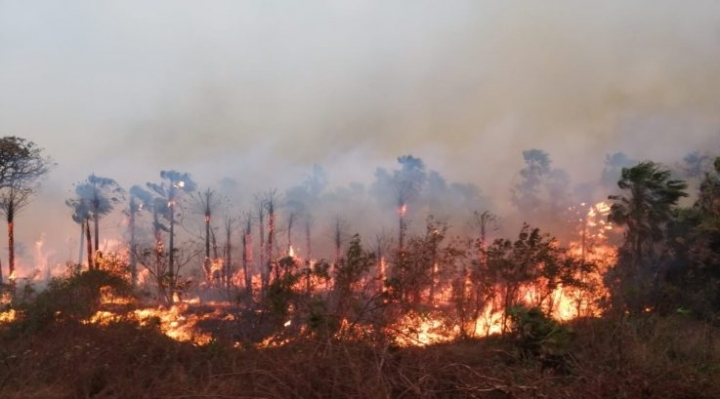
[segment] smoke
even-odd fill
[[[509,202],[509,190],[522,163],[521,151],[540,147],[576,182],[598,182],[606,154],[621,150],[634,159],[651,159],[672,163],[694,148],[720,152],[720,27],[720,2],[703,0],[690,3],[664,0],[584,2],[566,1],[487,1],[315,2],[217,1],[210,3],[172,0],[152,2],[34,1],[15,2],[0,0],[0,134],[27,137],[46,149],[59,165],[44,184],[42,195],[18,220],[18,241],[34,242],[44,231],[58,254],[66,254],[76,230],[63,204],[74,184],[92,173],[113,178],[125,186],[159,180],[159,170],[190,172],[202,186],[216,185],[225,176],[237,181],[245,203],[257,191],[294,186],[317,164],[325,166],[331,186],[371,182],[376,167],[393,167],[397,155],[413,154],[454,182],[474,183],[500,204]],[[121,222],[109,222],[111,230],[122,232]]]

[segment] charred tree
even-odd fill
[[[220,276],[213,276],[213,265],[219,261],[217,242],[214,231],[212,227],[212,219],[217,210],[223,202],[213,189],[208,189],[204,191],[196,193],[194,197],[195,206],[199,212],[204,218],[204,232],[203,236],[204,244],[204,252],[205,256],[203,262],[203,266],[207,282],[211,282],[215,278],[223,278]],[[211,256],[211,245],[213,252]]]
[[[306,249],[306,253],[305,257],[308,261],[313,258],[312,257],[312,242],[311,238],[312,220],[310,216],[307,216],[305,222],[305,233]]]
[[[37,146],[34,142],[14,136],[7,136],[0,139],[0,208],[6,219],[8,231],[8,278],[14,277],[15,265],[15,245],[14,236],[15,218],[18,212],[28,204],[37,189],[37,182],[48,173],[53,164],[51,160],[43,154],[43,149]]]
[[[180,207],[180,202],[184,194],[189,193],[195,190],[195,183],[188,173],[182,173],[175,171],[161,171],[160,176],[162,180],[160,184],[150,183],[147,184],[148,188],[167,204],[166,209],[162,212],[162,216],[168,221],[169,227],[168,264],[167,273],[170,298],[174,296],[176,289],[177,275],[175,261],[175,226],[177,222],[177,213]]]
[[[75,187],[75,192],[78,200],[85,202],[94,224],[94,247],[95,251],[99,251],[99,242],[100,233],[99,223],[101,217],[111,213],[115,206],[124,200],[124,191],[115,180],[91,174],[85,181],[78,183]]]
[[[236,223],[236,219],[231,217],[227,217],[224,224],[225,230],[225,246],[224,251],[225,257],[223,265],[222,278],[226,289],[229,290],[232,286],[232,277],[234,272],[232,264],[232,252],[233,248],[232,241],[232,233]]]
[[[86,245],[89,252],[88,261],[88,269],[93,270],[92,259],[92,240],[88,243],[84,242],[87,240],[91,240],[87,234],[89,231],[87,225],[86,227],[87,222],[91,217],[87,202],[77,197],[66,200],[66,205],[73,210],[72,219],[80,225],[80,247],[79,264],[82,264],[82,258],[83,246]]]
[[[88,267],[89,270],[95,270],[94,262],[92,238],[90,224],[90,217],[86,217],[84,221],[86,236],[87,251]]]
[[[269,286],[269,281],[270,273],[265,260],[266,256],[264,231],[265,232],[264,220],[265,218],[265,203],[263,199],[259,197],[256,197],[258,209],[258,219],[259,241],[259,267],[261,282],[261,290],[264,296]]]
[[[136,288],[138,280],[138,267],[137,269],[138,259],[137,227],[136,225],[138,216],[143,209],[152,209],[152,195],[141,187],[136,185],[129,190],[130,198],[127,211],[129,236],[129,262],[131,277],[131,286]]]
[[[266,251],[266,257],[268,274],[275,268],[275,278],[276,280],[280,278],[280,269],[274,264],[273,253],[273,247],[275,243],[275,220],[276,216],[275,212],[276,202],[275,196],[277,191],[273,190],[265,194],[264,202],[268,213],[268,227],[267,242],[265,247]]]
[[[414,201],[419,195],[426,183],[428,179],[424,164],[422,160],[411,155],[406,155],[396,158],[401,168],[390,173],[386,170],[381,168],[376,171],[376,180],[371,189],[382,203],[394,206],[398,216],[398,252],[401,254],[404,250],[407,227],[406,216],[408,205]]]
[[[295,213],[291,213],[288,217],[287,232],[287,242],[288,242],[286,254],[287,252],[288,256],[291,252],[292,248],[292,230],[296,216]]]
[[[0,210],[6,218],[8,239],[8,276],[14,276],[15,267],[15,245],[14,236],[15,218],[16,214],[30,202],[34,189],[17,184],[12,184],[0,193]]]
[[[249,211],[245,216],[244,224],[245,223],[242,242],[243,244],[243,253],[242,264],[244,280],[244,287],[248,299],[252,299],[252,277],[249,268],[253,261],[252,244],[252,216]]]

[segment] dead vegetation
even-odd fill
[[[481,340],[467,340],[424,348],[400,348],[392,345],[332,340],[299,339],[281,347],[260,349],[252,347],[237,348],[215,341],[202,345],[177,342],[164,335],[151,325],[141,326],[131,321],[123,321],[102,326],[63,321],[31,334],[14,334],[11,323],[4,324],[0,336],[0,397],[13,398],[398,398],[720,398],[720,348],[713,336],[718,329],[680,317],[648,318],[614,321],[600,319],[576,321],[572,327],[576,338],[566,359],[567,367],[557,368],[540,358],[523,356],[511,339],[492,337]]]

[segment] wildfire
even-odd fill
[[[400,217],[404,217],[406,215],[407,209],[407,204],[402,204],[398,209],[398,214]]]
[[[507,326],[507,318],[499,292],[494,297],[482,299],[477,309],[473,309],[470,316],[460,316],[454,311],[458,285],[469,302],[480,301],[474,285],[467,272],[451,283],[444,276],[443,262],[435,260],[428,272],[432,274],[430,287],[418,295],[427,303],[424,311],[397,312],[401,315],[380,326],[382,332],[394,338],[396,344],[402,346],[424,346],[452,341],[461,336],[481,337],[502,333]],[[548,281],[542,281],[522,286],[516,294],[517,302],[531,306],[543,305],[545,311],[558,320],[570,320],[575,318],[599,315],[598,299],[608,294],[603,284],[603,274],[616,258],[616,250],[608,244],[609,232],[615,228],[605,220],[611,208],[609,204],[601,202],[593,205],[583,204],[579,205],[577,239],[567,244],[567,255],[584,263],[596,265],[595,269],[576,276],[589,290],[559,285],[550,293],[541,289]],[[133,299],[115,296],[109,290],[101,292],[103,305],[99,311],[83,323],[104,325],[132,319],[142,325],[153,326],[172,339],[203,345],[212,341],[212,336],[201,329],[199,323],[203,321],[231,321],[235,318],[223,308],[234,306],[228,302],[213,304],[214,311],[208,311],[206,306],[200,306],[200,298],[175,298],[175,305],[168,307],[152,307],[133,309],[116,305],[132,305]],[[292,317],[286,321],[278,333],[257,344],[258,347],[282,346],[288,343],[297,335],[306,333],[306,326]],[[299,277],[291,289],[298,292],[316,292],[320,295],[331,295],[330,277],[308,273]],[[372,276],[367,276],[363,286],[377,292],[384,292],[383,282],[393,271],[392,262],[381,256],[377,260]],[[345,339],[362,339],[376,327],[343,319],[337,338]],[[252,295],[260,302],[262,282],[259,274],[248,271]],[[0,312],[0,324],[16,320],[15,310]],[[237,270],[232,277],[238,286],[244,286],[245,280],[242,270]],[[302,264],[295,248],[288,245],[286,254]],[[219,259],[211,265],[211,275],[222,270],[223,261]],[[138,273],[141,284],[150,278],[146,269]],[[404,204],[398,208],[398,214],[404,217],[408,206]],[[36,244],[36,253],[42,254],[43,245],[41,241]],[[312,269],[314,261],[309,260],[306,265]],[[383,300],[383,304],[392,304],[391,300]]]
[[[16,312],[13,308],[9,310],[4,312],[0,312],[0,324],[3,323],[8,323],[14,321],[16,318]]]
[[[460,326],[450,326],[443,320],[442,315],[431,314],[421,315],[410,312],[397,321],[396,325],[390,327],[389,329],[396,338],[396,343],[400,346],[422,346],[453,341],[458,337],[460,330]]]
[[[168,308],[162,307],[137,309],[122,313],[105,310],[96,312],[93,316],[83,322],[87,324],[107,325],[125,320],[134,320],[145,326],[152,325],[157,326],[162,333],[175,340],[185,342],[191,342],[198,345],[203,345],[212,341],[211,334],[198,330],[197,323],[206,320],[229,321],[234,320],[234,316],[224,313],[220,308],[210,313],[200,314],[192,312],[187,303],[181,303]]]

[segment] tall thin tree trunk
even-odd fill
[[[340,264],[342,256],[342,230],[341,221],[338,216],[336,219],[334,235],[335,255],[335,266],[336,268],[340,267]]]
[[[165,272],[162,270],[163,254],[163,247],[162,234],[160,229],[156,226],[154,227],[155,247],[155,273],[157,277],[161,281],[163,281],[162,274]]]
[[[212,281],[212,265],[210,257],[210,223],[211,217],[210,213],[206,209],[205,216],[205,253],[204,266],[206,278],[209,283],[213,282]]]
[[[305,228],[306,250],[306,257],[305,255],[306,260],[308,260],[312,259],[312,253],[311,232],[311,223],[309,219],[309,217],[306,221]]]
[[[275,236],[275,218],[274,201],[271,197],[268,201],[268,236],[266,249],[267,253],[268,270],[272,270],[273,266],[273,259],[272,255]],[[279,267],[275,264],[275,278],[276,280],[280,278],[280,272]]]
[[[217,239],[214,231],[211,228],[211,233],[210,233],[212,245],[213,255],[213,259],[217,260],[219,257]]]
[[[265,261],[266,252],[265,249],[265,240],[264,233],[265,229],[264,224],[264,201],[260,201],[259,208],[259,234],[260,242],[259,265],[259,269],[261,277],[261,289],[263,297],[269,285],[269,270]]]
[[[294,213],[291,213],[288,220],[287,238],[288,244],[287,250],[287,254],[289,254],[292,248],[292,228],[294,223],[295,215]]]
[[[137,286],[138,279],[137,266],[137,252],[135,224],[137,210],[134,207],[134,203],[131,203],[130,207],[129,218],[130,242],[129,264],[130,268],[131,276],[131,285],[133,288]]]
[[[246,293],[249,301],[252,297],[252,277],[248,266],[252,263],[252,236],[251,221],[249,217],[248,218],[243,236],[243,263],[242,263],[245,286]]]
[[[169,284],[170,292],[169,290],[171,304],[174,300],[175,290],[176,285],[175,282],[174,257],[174,227],[175,223],[174,216],[174,204],[171,203],[170,227],[169,238],[169,259],[168,268]]]
[[[210,258],[210,226],[211,216],[207,211],[205,214],[205,256],[206,258]]]
[[[405,228],[404,215],[400,215],[398,220],[399,224],[398,248],[398,249],[401,254],[405,247],[404,245],[405,235]]]
[[[14,275],[15,267],[15,258],[14,235],[14,205],[11,200],[7,207],[6,218],[7,222],[8,244],[8,275],[11,279]]]
[[[77,265],[78,263],[78,267],[81,267],[82,263],[83,254],[84,248],[84,238],[85,232],[84,221],[81,221],[79,225],[80,226],[79,247],[79,255]]]
[[[232,257],[232,241],[231,243],[232,235],[232,220],[228,219],[226,222],[226,247],[225,249],[226,253],[226,257],[223,269],[223,276],[225,283],[226,288],[228,291],[231,287],[231,281],[232,271],[231,267]]]
[[[95,251],[99,251],[99,219],[98,208],[99,204],[95,204],[95,208],[93,212],[94,227],[95,231],[94,232],[94,247]]]
[[[86,240],[87,248],[88,270],[94,270],[93,257],[93,245],[90,224],[90,218],[85,218],[84,222],[85,226]]]

